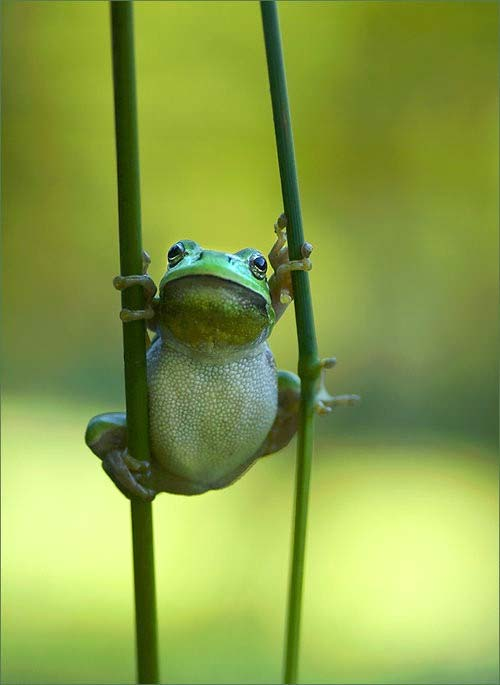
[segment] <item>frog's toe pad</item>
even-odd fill
[[[343,406],[356,406],[361,400],[360,396],[352,394],[347,395],[331,396],[326,392],[318,393],[314,407],[316,413],[321,415],[331,413],[334,407]]]
[[[113,451],[103,459],[102,464],[104,470],[123,494],[130,499],[139,499],[143,501],[152,501],[157,493],[153,490],[145,486],[145,482],[149,479],[150,469],[148,462],[139,462],[125,452]],[[138,463],[142,465],[138,469]]]
[[[120,312],[120,318],[122,322],[126,323],[139,320],[149,320],[155,317],[155,313],[152,307],[146,305],[146,309],[134,310],[123,308]]]
[[[140,474],[146,478],[151,475],[151,466],[148,461],[140,460],[135,459],[132,455],[130,455],[127,449],[122,455],[124,463],[132,473],[136,476]]]

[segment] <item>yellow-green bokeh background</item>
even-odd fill
[[[303,683],[493,683],[498,681],[497,369],[498,4],[477,2],[282,2],[281,11],[306,234],[315,247],[311,280],[320,351],[341,361],[330,377],[331,390],[362,393],[363,405],[318,421],[312,484],[301,665]],[[108,9],[104,2],[3,2],[3,483],[2,679],[6,683],[126,683],[134,679],[131,555],[128,504],[111,486],[82,442],[86,420],[94,413],[123,407],[121,333],[111,278],[118,270],[117,219]],[[248,2],[136,2],[136,31],[144,244],[152,256],[152,276],[160,278],[169,244],[186,236],[214,249],[269,248],[281,203],[258,3]],[[232,488],[195,499],[161,495],[154,506],[163,682],[280,682],[295,452],[292,447],[256,466]],[[273,334],[272,346],[281,367],[296,368],[294,316],[290,311]]]

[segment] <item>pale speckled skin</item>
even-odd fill
[[[234,480],[236,474],[254,458],[269,432],[276,416],[278,396],[276,367],[266,342],[237,358],[212,360],[209,364],[203,356],[193,356],[180,351],[160,337],[154,343],[148,352],[148,381],[150,404],[151,453],[156,462],[169,472],[183,478],[199,487],[201,491],[224,486]]]

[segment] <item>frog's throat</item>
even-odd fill
[[[216,276],[197,275],[178,278],[166,284],[161,293],[160,302],[160,326],[165,333],[165,337],[174,338],[182,344],[200,353],[215,354],[242,348],[250,348],[258,346],[269,336],[273,322],[271,306],[263,296],[237,283]]]

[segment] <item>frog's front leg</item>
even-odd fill
[[[286,446],[290,441],[296,432],[298,423],[298,416],[300,404],[300,393],[301,385],[299,377],[289,371],[278,370],[278,404],[277,413],[273,424],[263,444],[260,448],[257,457],[264,456],[278,451]]]
[[[293,289],[292,285],[291,272],[295,270],[309,271],[313,267],[309,258],[312,251],[312,246],[307,242],[303,244],[301,249],[302,259],[298,260],[290,260],[288,251],[286,231],[287,222],[286,217],[283,213],[278,219],[274,226],[277,239],[269,254],[269,260],[274,270],[273,274],[269,280],[269,287],[273,306],[276,316],[276,320],[279,319],[293,299]]]
[[[99,415],[90,419],[85,436],[85,440],[90,449],[102,460],[102,465],[104,470],[123,494],[130,499],[137,498],[147,502],[153,500],[158,491],[151,487],[151,468],[148,462],[137,460],[128,453],[127,446],[127,438],[126,415],[122,413],[109,413]]]
[[[134,286],[139,285],[144,288],[145,300],[145,308],[140,310],[131,310],[124,307],[120,313],[120,317],[123,322],[129,322],[143,319],[147,320],[151,320],[155,317],[156,311],[156,302],[154,298],[157,290],[155,283],[147,273],[147,270],[151,260],[147,252],[144,251],[142,263],[143,269],[143,273],[134,275],[122,276],[116,276],[113,280],[113,284],[115,288],[121,291]],[[154,330],[154,324],[147,323],[149,327]]]

